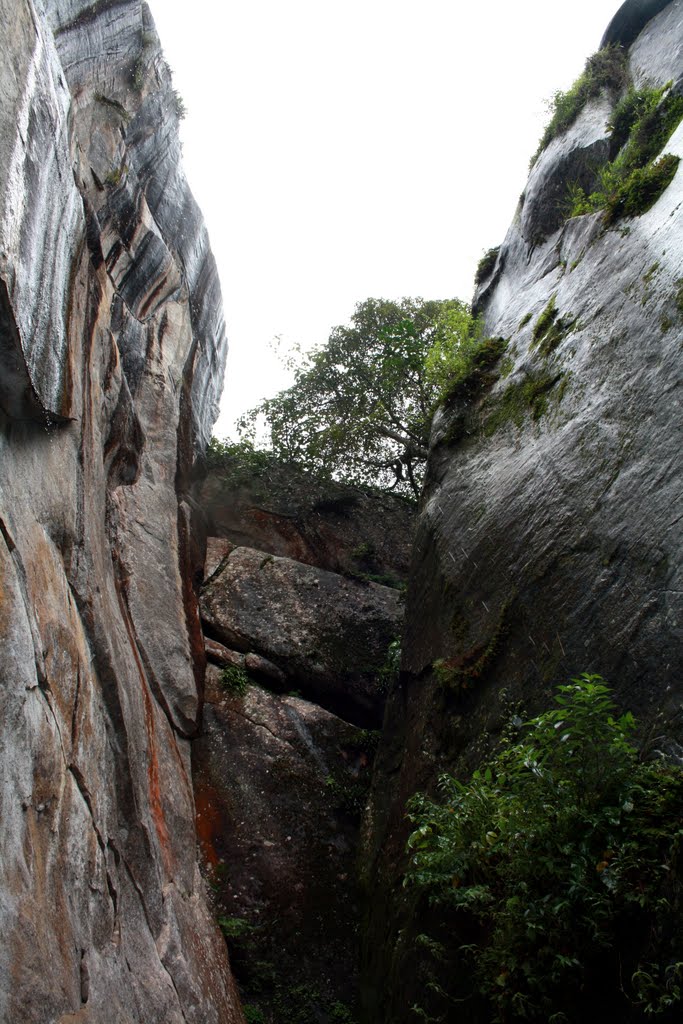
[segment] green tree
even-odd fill
[[[481,330],[468,305],[456,299],[428,301],[406,297],[396,302],[371,298],[357,305],[350,325],[334,327],[327,344],[301,356],[292,386],[253,409],[237,424],[243,437],[254,437],[259,418],[264,417],[273,453],[280,459],[295,462],[320,476],[331,476],[353,483],[391,488],[418,497],[421,486],[432,417],[449,375],[449,366],[457,368],[458,359],[479,340]]]

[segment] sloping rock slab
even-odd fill
[[[276,557],[247,547],[233,549],[222,570],[212,578],[201,596],[202,617],[212,635],[230,648],[262,655],[282,669],[293,687],[350,720],[380,724],[384,697],[376,675],[384,662],[389,644],[400,634],[403,610],[399,592],[386,587],[350,579],[285,558]]]
[[[228,694],[221,686],[219,668],[210,665],[207,676],[204,735],[193,746],[198,835],[220,918],[227,920],[226,932],[246,1004],[259,1009],[266,1020],[333,1020],[329,1012],[339,1002],[351,1009],[357,983],[357,946],[358,894],[355,873],[359,819],[369,782],[374,736],[299,698],[274,694],[250,685],[242,696]]]

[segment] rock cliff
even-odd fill
[[[682,554],[680,522],[681,462],[681,345],[683,338],[683,172],[680,168],[653,204],[627,216],[623,207],[568,217],[566,192],[587,167],[594,181],[615,140],[606,127],[617,98],[606,91],[590,98],[572,125],[551,141],[536,160],[510,230],[474,299],[490,336],[504,338],[508,346],[487,380],[453,395],[437,416],[408,592],[401,681],[389,698],[366,838],[370,922],[366,942],[365,1021],[407,1022],[423,982],[415,968],[416,907],[400,884],[405,865],[405,802],[416,790],[433,790],[440,771],[468,773],[495,742],[514,705],[533,712],[548,704],[553,686],[585,671],[602,674],[614,687],[619,701],[653,726],[661,747],[680,757]],[[683,3],[625,4],[607,33],[606,41],[628,43],[628,70],[636,89],[672,84],[673,97],[683,88]],[[673,158],[683,157],[683,124],[663,146]]]
[[[0,741],[2,782],[0,790],[0,1019],[15,1024],[85,1022],[229,1024],[243,1020],[234,994],[223,942],[207,910],[197,866],[189,744],[198,724],[203,654],[195,594],[189,483],[195,453],[203,448],[213,423],[226,349],[218,281],[204,226],[181,171],[177,124],[180,108],[147,5],[137,0],[1,0],[0,131],[0,632]]]

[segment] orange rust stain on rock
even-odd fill
[[[162,804],[159,766],[156,748],[156,740],[153,709],[145,673],[139,653],[120,576],[117,572],[115,579],[116,588],[123,620],[128,636],[131,650],[137,665],[144,705],[145,723],[147,738],[147,767],[150,810],[157,834],[165,869],[169,877],[173,877],[171,844]],[[114,560],[118,558],[114,551]]]
[[[223,831],[218,792],[204,780],[197,776],[195,780],[195,826],[199,844],[205,862],[213,867],[219,865],[220,859],[216,846],[216,842]]]
[[[150,801],[150,809],[159,840],[165,868],[170,877],[173,873],[171,867],[171,849],[169,836],[162,804],[159,767],[156,749],[156,740],[152,705],[144,676],[141,670],[142,691],[145,708],[145,720],[148,743],[148,777]]]

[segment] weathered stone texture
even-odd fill
[[[545,201],[554,205],[563,170],[596,139],[596,106],[590,106],[570,131],[551,144],[532,170],[525,201],[502,246],[496,275],[475,296],[489,335],[509,339],[505,373],[476,396],[455,400],[437,416],[408,594],[401,684],[390,694],[367,832],[368,877],[374,892],[367,943],[366,1020],[396,1023],[410,1019],[409,1007],[419,996],[419,977],[408,969],[415,956],[414,903],[398,887],[405,864],[405,801],[417,790],[434,789],[439,773],[448,769],[466,776],[493,744],[518,701],[531,713],[549,703],[553,687],[582,672],[601,673],[614,688],[620,704],[650,722],[663,713],[657,727],[674,753],[681,752],[683,550],[680,525],[681,461],[681,375],[683,248],[679,214],[683,204],[683,168],[649,212],[605,228],[599,213],[546,227],[545,242],[526,229],[528,218],[542,224]],[[631,51],[641,81],[681,77],[682,5],[676,0],[651,20]],[[534,326],[552,298],[565,327],[546,351],[533,339]],[[452,670],[452,687],[439,685],[431,666],[444,658]],[[683,157],[682,125],[666,145],[666,151]],[[541,387],[533,404],[525,388]]]
[[[384,699],[377,675],[386,657],[388,646],[400,633],[403,614],[401,595],[395,590],[369,582],[354,580],[314,567],[249,548],[236,548],[230,553],[222,569],[212,577],[201,594],[202,617],[208,631],[223,644],[246,654],[262,655],[280,669],[292,689],[299,689],[312,699],[354,721],[380,725]]]
[[[225,352],[218,284],[204,228],[180,170],[174,95],[147,6],[135,0],[101,3],[0,0],[0,93],[0,649],[0,821],[0,1019],[17,1024],[76,1021],[95,1024],[241,1021],[222,940],[208,914],[196,862],[188,738],[196,731],[199,706],[195,668],[203,659],[183,493],[194,452],[210,430]]]

